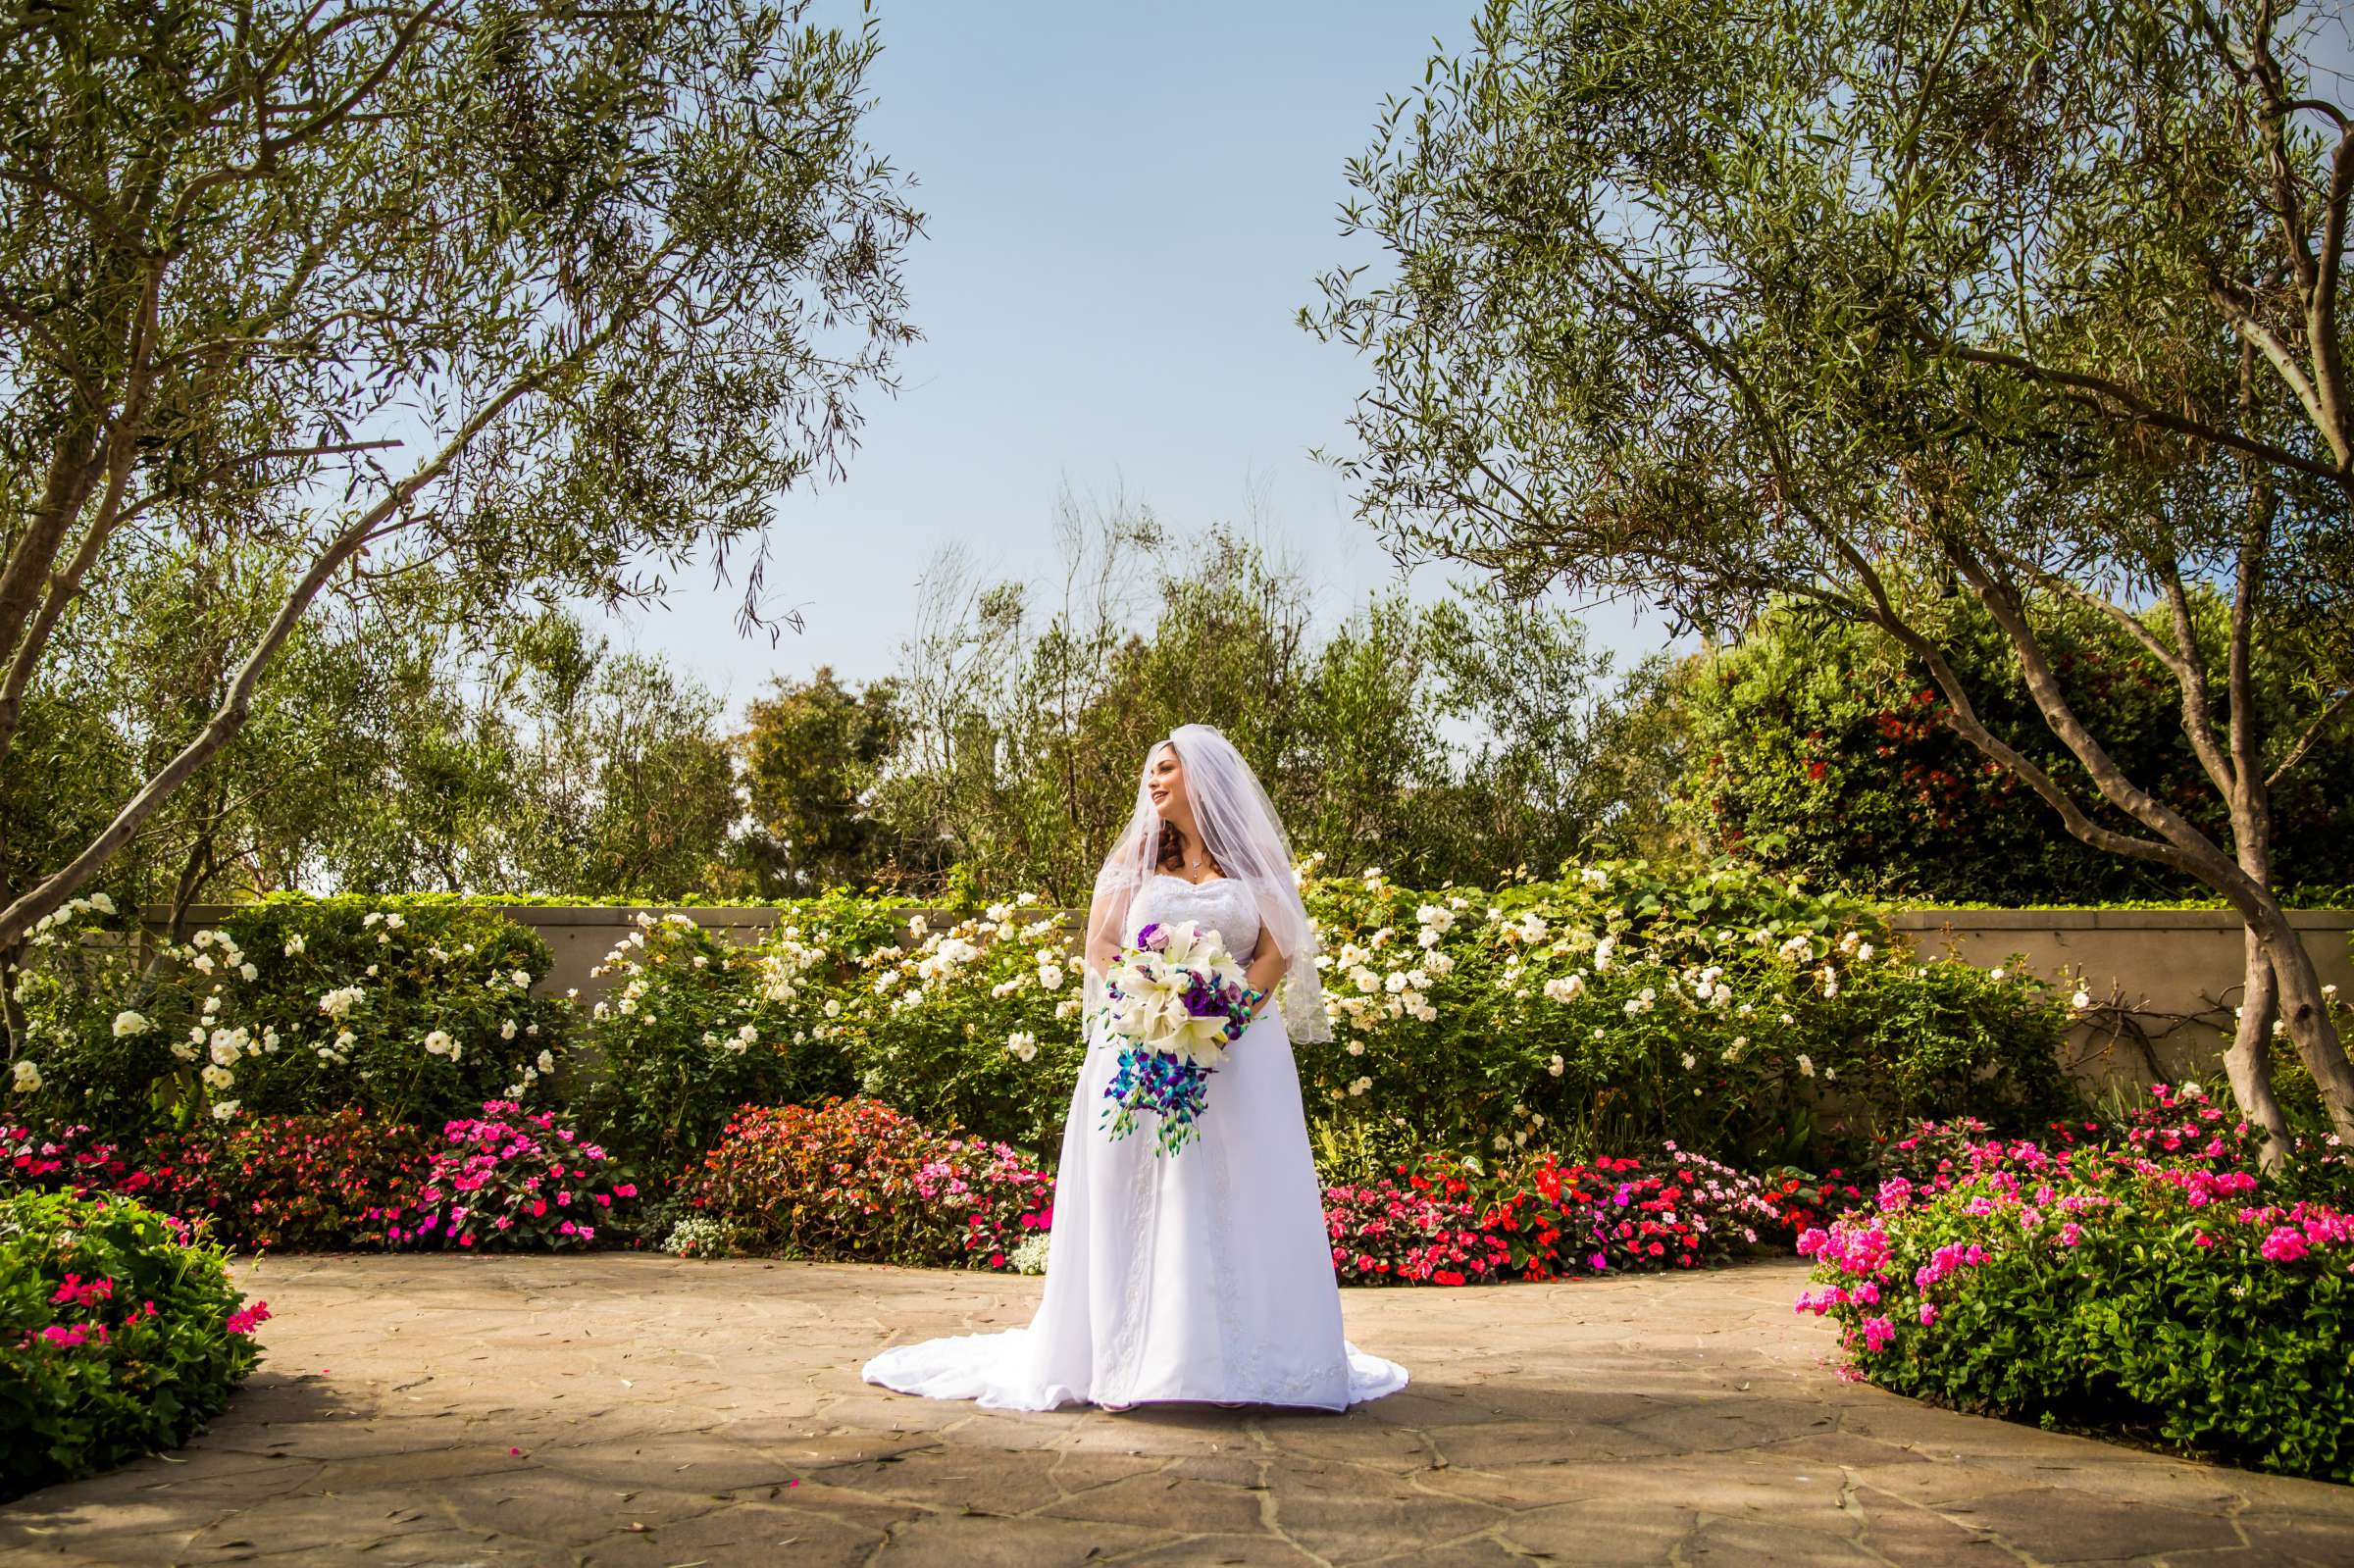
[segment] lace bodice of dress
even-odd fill
[[[1255,900],[1247,884],[1233,878],[1219,878],[1198,885],[1169,873],[1151,876],[1131,904],[1125,936],[1131,944],[1145,926],[1157,921],[1168,925],[1190,920],[1219,932],[1228,952],[1240,962],[1248,962],[1255,950],[1261,925]]]

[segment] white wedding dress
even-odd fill
[[[1290,1037],[1271,999],[1209,1079],[1198,1138],[1173,1154],[1155,1154],[1154,1117],[1140,1112],[1135,1132],[1113,1141],[1100,1126],[1120,1047],[1090,1023],[1089,1043],[1063,1137],[1043,1299],[1029,1327],[889,1347],[863,1365],[863,1380],[902,1391],[998,1408],[1044,1410],[1068,1402],[1230,1401],[1341,1409],[1405,1388],[1407,1370],[1348,1342]],[[1152,878],[1132,901],[1124,935],[1131,942],[1147,923],[1196,920],[1220,932],[1230,952],[1248,956],[1258,940],[1259,917],[1246,885],[1228,878],[1198,884],[1165,874]]]

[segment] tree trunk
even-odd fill
[[[2277,1172],[2284,1162],[2289,1145],[2289,1131],[2271,1082],[2271,1033],[2277,1014],[2277,982],[2263,946],[2253,930],[2243,929],[2245,967],[2243,997],[2233,1041],[2224,1060],[2236,1102],[2250,1122],[2263,1130],[2265,1137],[2258,1153],[2261,1166],[2268,1173]]]
[[[2354,1143],[2354,1065],[2350,1065],[2340,1037],[2328,1012],[2317,969],[2300,936],[2269,893],[2265,904],[2250,923],[2251,937],[2261,944],[2277,985],[2277,1003],[2282,1025],[2316,1083],[2334,1131],[2341,1139]]]

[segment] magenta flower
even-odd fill
[[[2300,1230],[2287,1226],[2278,1226],[2273,1229],[2260,1247],[2261,1254],[2268,1260],[2278,1263],[2293,1262],[2305,1256],[2309,1245]]]

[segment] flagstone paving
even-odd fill
[[[269,1302],[264,1363],[210,1431],[177,1452],[0,1505],[0,1563],[708,1564],[890,1565],[1236,1564],[1740,1563],[2002,1565],[2093,1562],[2207,1565],[2354,1562],[2354,1489],[2263,1476],[1932,1409],[1835,1376],[1827,1325],[1790,1310],[1805,1266],[1790,1261],[1686,1276],[1476,1289],[1344,1291],[1350,1338],[1410,1369],[1407,1390],[1344,1413],[1186,1405],[1011,1414],[896,1394],[859,1382],[857,1366],[887,1342],[1027,1323],[1040,1280],[915,1270],[604,1254],[573,1257],[324,1256],[236,1260],[238,1284]]]

